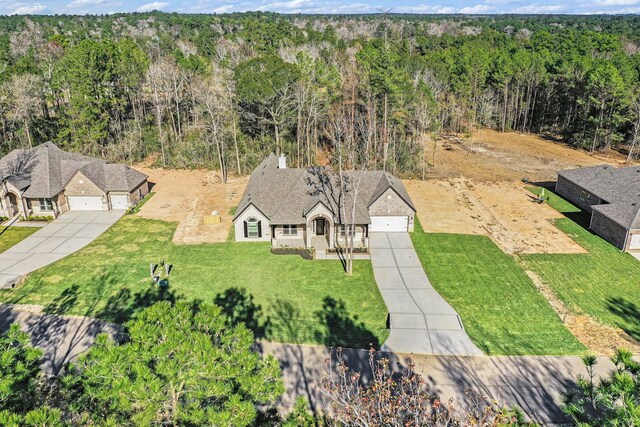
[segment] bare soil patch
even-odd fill
[[[538,275],[531,271],[526,270],[527,274],[532,280],[539,292],[541,292],[549,302],[552,308],[560,318],[570,332],[591,351],[597,354],[612,356],[618,348],[623,348],[628,350],[635,354],[640,354],[640,343],[621,329],[615,328],[602,324],[592,317],[588,315],[579,315],[572,312],[542,280]]]
[[[540,182],[555,181],[558,170],[606,163],[613,164],[622,164],[626,158],[616,151],[592,153],[574,149],[562,144],[533,135],[510,132],[504,133],[484,129],[476,132],[469,138],[458,135],[449,135],[437,141],[426,141],[425,146],[430,165],[427,171],[427,181],[406,180],[405,185],[417,208],[420,221],[427,232],[488,235],[507,253],[585,253],[584,249],[554,226],[551,222],[562,215],[547,205],[534,203],[532,196],[525,188],[523,181]]]
[[[607,163],[614,164],[622,164],[626,157],[614,151],[592,153],[571,148],[563,144],[534,135],[511,132],[503,133],[485,129],[480,129],[469,138],[456,135],[441,139],[436,142],[430,141],[425,142],[425,148],[428,161],[432,165],[428,168],[427,176],[433,178],[450,178],[463,176],[474,181],[513,181],[527,179],[534,181],[555,180],[557,170]]]
[[[174,221],[178,223],[172,242],[179,244],[191,244],[224,242],[227,238],[231,229],[233,215],[229,214],[230,209],[238,204],[248,181],[248,177],[230,178],[227,184],[222,183],[217,173],[205,170],[185,170],[150,168],[141,166],[135,168],[149,175],[149,181],[155,184],[153,190],[156,194],[148,200],[137,215],[147,218],[168,221]],[[204,224],[204,217],[215,211],[222,216],[222,222],[215,224]]]
[[[474,182],[463,177],[449,180],[405,181],[405,185],[418,211],[418,217],[426,232],[487,235],[507,253],[585,253],[584,249],[554,226],[551,221],[563,216],[555,210],[545,204],[537,204],[521,182]]]

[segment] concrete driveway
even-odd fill
[[[376,281],[390,314],[390,334],[382,350],[403,353],[455,355],[482,355],[481,351],[475,346],[466,333],[458,313],[432,287],[416,253],[408,233],[370,233],[370,246],[371,260]]]
[[[71,211],[64,214],[6,251],[0,254],[0,289],[13,287],[19,280],[23,276],[63,258],[88,245],[124,215],[125,210],[112,210],[110,211]]]

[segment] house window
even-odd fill
[[[581,191],[580,195],[580,199],[584,201],[586,201],[590,200],[591,196],[588,192],[584,191]]]
[[[282,234],[285,236],[297,236],[298,234],[298,230],[297,225],[283,225],[283,230]]]
[[[39,207],[41,212],[49,212],[53,211],[53,204],[51,199],[49,198],[40,198],[39,201]]]
[[[261,238],[261,223],[254,217],[249,217],[245,222],[245,237],[250,238]]]
[[[342,237],[351,236],[355,236],[355,230],[356,226],[354,225],[344,225],[344,224],[340,226],[340,236]]]

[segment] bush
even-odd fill
[[[32,215],[25,218],[23,216],[22,221],[43,222],[49,222],[53,220],[55,218],[52,216],[42,216]]]

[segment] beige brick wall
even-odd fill
[[[400,198],[396,192],[391,189],[388,189],[370,206],[369,211],[370,216],[401,216],[405,215],[413,217],[414,211]]]
[[[65,191],[65,196],[103,196],[104,192],[94,184],[80,172],[77,172],[67,185]]]

